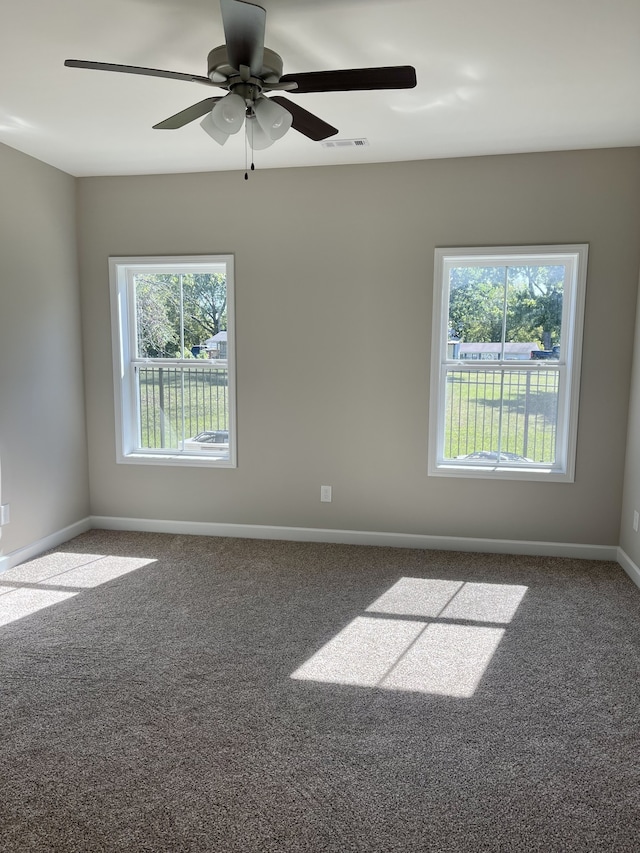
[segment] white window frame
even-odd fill
[[[588,244],[559,245],[440,248],[435,249],[428,466],[429,476],[436,476],[553,482],[574,482],[582,345],[588,252]],[[467,370],[544,370],[541,362],[506,360],[458,360],[448,357],[448,345],[449,269],[466,264],[476,266],[518,266],[547,264],[566,264],[568,272],[563,291],[562,328],[560,356],[552,365],[560,374],[555,464],[551,466],[521,463],[480,464],[476,461],[444,459],[446,371],[458,365]]]
[[[227,468],[237,468],[236,415],[234,276],[234,255],[183,256],[109,257],[109,266],[116,435],[116,460],[122,464],[189,466]],[[172,359],[168,360],[137,358],[135,311],[133,279],[136,274],[167,274],[220,272],[223,267],[226,273],[227,315],[227,372],[228,380],[229,458],[213,457],[211,453],[168,449],[154,450],[139,447],[139,422],[135,372],[135,366],[142,364],[177,367],[198,367],[192,359]]]

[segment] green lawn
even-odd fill
[[[535,371],[511,369],[503,371],[453,369],[448,374],[446,395],[445,458],[451,459],[476,451],[506,451],[546,464],[554,463],[558,388],[558,373],[554,370]],[[181,439],[193,437],[203,430],[229,429],[229,404],[226,368],[174,368],[140,367],[139,372],[139,397],[142,432],[142,447],[151,449],[178,448]],[[184,408],[184,431],[182,418]]]
[[[177,449],[181,440],[192,437],[205,430],[229,429],[229,401],[226,368],[216,368],[188,367],[183,369],[150,367],[140,367],[139,372],[139,400],[141,420],[141,444],[143,448],[160,449],[164,447]]]
[[[550,464],[555,461],[555,444],[558,390],[558,372],[553,370],[547,371],[507,370],[503,371],[465,370],[454,369],[449,372],[447,379],[445,429],[445,457],[450,459],[476,451],[504,451],[524,456],[534,461]]]

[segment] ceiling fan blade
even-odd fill
[[[202,83],[211,86],[218,86],[207,77],[178,72],[154,69],[142,67],[108,63],[68,59],[64,63],[65,66],[85,69],[118,72],[158,77]]]
[[[281,96],[274,96],[269,99],[277,103],[293,115],[292,127],[296,130],[314,141],[320,141],[338,133],[338,129],[330,125],[318,117],[304,109],[297,104]]]
[[[241,66],[249,67],[253,76],[259,76],[263,66],[266,13],[265,9],[260,6],[240,0],[220,0],[227,50],[228,61],[232,68],[239,71]]]
[[[153,126],[153,129],[178,129],[211,111],[213,107],[221,98],[216,97],[208,98],[189,107]]]
[[[296,82],[299,86],[291,92],[299,93],[349,91],[413,88],[417,82],[415,69],[411,66],[385,67],[287,74],[281,77],[280,83]]]

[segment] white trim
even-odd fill
[[[0,557],[0,573],[29,560],[92,529],[114,530],[223,537],[395,547],[417,549],[575,558],[617,562],[639,588],[640,586],[640,569],[619,546],[608,546],[572,543],[487,539],[384,532],[205,522],[194,522],[100,516],[90,516],[18,550]]]
[[[189,467],[234,468],[238,467],[233,459],[223,458],[212,455],[207,456],[187,453],[168,455],[160,453],[156,454],[151,451],[147,453],[139,452],[132,452],[117,460],[121,464],[149,465],[158,466]]]
[[[631,559],[622,548],[618,547],[617,552],[617,561],[633,582],[640,588],[640,569]]]
[[[0,574],[5,571],[31,559],[76,537],[86,532],[92,528],[91,518],[87,517],[67,527],[8,554],[0,557]]]
[[[384,532],[224,523],[91,516],[92,527],[100,529],[210,536],[343,544],[486,553],[498,553],[540,556],[552,556],[617,561],[617,545],[607,546],[567,543],[488,539]]]

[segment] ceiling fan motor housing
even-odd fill
[[[229,64],[226,45],[222,45],[211,50],[208,55],[208,76],[211,81],[219,85],[234,77],[238,77],[240,71]],[[257,77],[267,88],[278,83],[282,75],[283,67],[282,58],[275,52],[265,47],[262,69]]]

